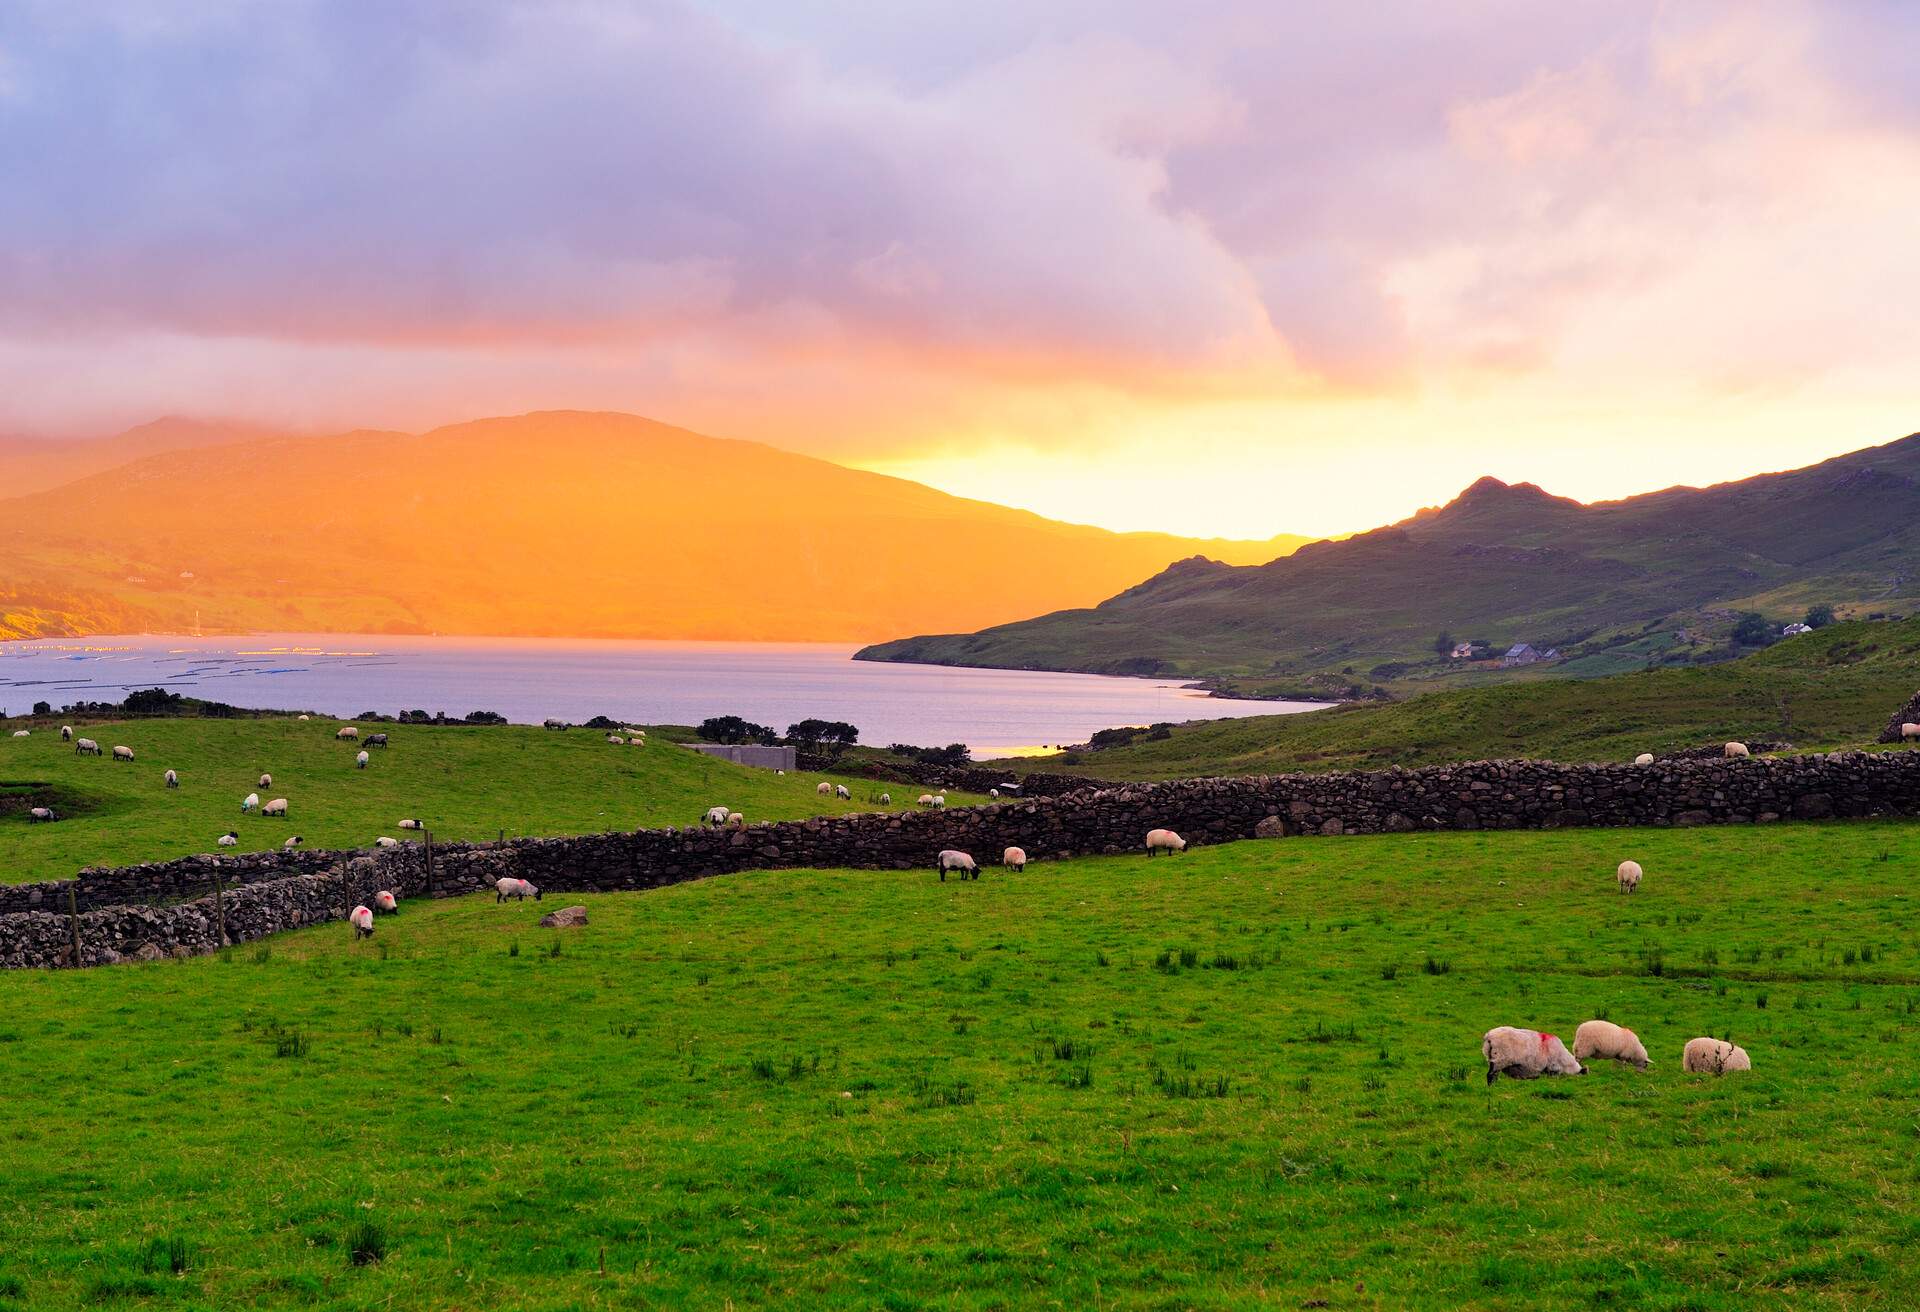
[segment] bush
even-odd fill
[[[1818,629],[1832,625],[1836,620],[1834,609],[1830,604],[1819,604],[1809,608],[1805,614],[1803,622],[1813,629]]]
[[[467,714],[463,719],[467,724],[489,725],[504,725],[509,722],[505,716],[497,712],[482,710],[477,710]]]
[[[1773,628],[1763,616],[1756,612],[1746,612],[1741,615],[1733,630],[1732,639],[1738,645],[1755,647],[1768,645],[1774,638]]]
[[[773,745],[777,736],[771,727],[747,721],[738,716],[728,715],[705,719],[696,729],[697,735],[705,741],[731,745],[746,744]]]

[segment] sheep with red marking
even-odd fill
[[[374,893],[374,905],[377,910],[383,913],[394,913],[397,909],[397,899],[391,891],[381,890]]]
[[[523,902],[529,895],[537,901],[541,900],[541,891],[526,880],[510,877],[504,877],[496,881],[496,904],[503,902],[509,898]]]
[[[1483,1036],[1482,1051],[1488,1065],[1486,1081],[1491,1086],[1500,1074],[1513,1079],[1531,1079],[1543,1076],[1587,1075],[1587,1070],[1555,1035],[1529,1029],[1503,1026],[1490,1030]]]
[[[355,939],[368,938],[374,934],[372,911],[364,905],[356,905],[351,912],[349,918],[355,932]]]

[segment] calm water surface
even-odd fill
[[[237,706],[310,710],[340,716],[418,708],[457,715],[488,709],[525,724],[553,717],[579,722],[599,713],[632,723],[694,723],[713,715],[736,714],[779,729],[808,716],[854,723],[864,743],[967,744],[980,756],[1085,740],[1096,730],[1114,726],[1311,710],[1316,704],[1207,698],[1171,682],[1098,676],[852,662],[852,646],[826,645],[486,639],[281,634],[242,638],[104,637],[0,643],[0,707],[18,715],[41,699],[58,706],[78,700],[119,701],[128,690],[156,686]]]

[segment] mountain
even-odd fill
[[[880,643],[859,653],[863,659],[1020,668],[1213,677],[1246,691],[1351,691],[1369,681],[1443,676],[1475,662],[1450,662],[1434,653],[1437,635],[1561,650],[1560,673],[1604,673],[1657,661],[1726,653],[1717,637],[1731,629],[1735,611],[1752,609],[1785,620],[1820,602],[1866,610],[1904,609],[1920,596],[1920,440],[1920,434],[1807,467],[1702,489],[1682,487],[1612,502],[1585,504],[1484,477],[1445,506],[1340,542],[1316,542],[1271,563],[1239,567],[1203,558],[1185,559],[1091,609],[1064,610],[974,633],[945,633]]]
[[[0,436],[0,496],[17,497],[52,488],[156,453],[255,440],[276,435],[275,429],[236,421],[205,420],[168,416],[108,437],[66,440]]]
[[[1071,525],[749,442],[716,439],[624,414],[549,412],[452,425],[419,435],[370,430],[322,438],[277,438],[161,453],[37,494],[0,502],[0,577],[48,610],[141,628],[253,629],[761,640],[866,640],[914,627],[982,625],[1100,596],[1179,557],[1201,551],[1253,562],[1282,554],[1304,539],[1211,542]]]

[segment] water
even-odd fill
[[[863,743],[966,744],[981,757],[1086,740],[1096,730],[1113,726],[1308,711],[1317,704],[1209,698],[1168,681],[1083,675],[868,663],[849,660],[853,648],[837,645],[490,639],[321,635],[266,635],[246,638],[104,637],[0,643],[0,708],[17,715],[42,699],[57,707],[79,700],[119,701],[130,690],[155,686],[236,706],[308,710],[339,716],[418,709],[455,715],[487,709],[524,724],[550,717],[579,722],[599,713],[625,722],[695,724],[711,715],[734,714],[779,729],[806,717],[857,724]]]

